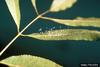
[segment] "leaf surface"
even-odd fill
[[[6,3],[11,14],[17,26],[18,31],[19,31],[20,25],[20,18],[21,20],[20,14],[19,1],[20,0],[5,0]]]
[[[3,60],[0,62],[3,64],[9,65],[11,67],[63,67],[61,66],[60,65],[55,63],[56,62],[51,61],[51,60],[40,57],[28,55],[21,55],[19,56],[13,56]]]
[[[75,19],[58,19],[46,17],[41,17],[42,19],[46,19],[52,21],[62,24],[72,26],[87,26],[100,27],[100,18],[83,18],[79,17]]]
[[[31,0],[34,8],[37,14],[38,14],[38,11],[36,5],[36,0]]]
[[[72,7],[73,5],[77,0],[53,0],[53,2],[50,8],[51,13],[52,12],[56,12],[67,9]]]
[[[80,29],[65,29],[61,30],[55,30],[49,31],[42,33],[36,33],[24,35],[21,36],[28,36],[29,37],[38,39],[43,40],[86,40],[90,41],[97,40],[99,37],[100,39],[100,32],[99,31],[95,31]]]

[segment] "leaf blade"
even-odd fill
[[[40,17],[43,19],[49,20],[55,22],[66,25],[71,26],[87,26],[100,27],[100,18],[83,18],[79,17],[75,19],[59,19],[47,17]]]
[[[53,0],[53,2],[50,8],[51,13],[52,12],[56,12],[64,10],[72,7],[74,3],[76,3],[77,0]]]
[[[8,67],[53,67],[57,66],[58,67],[62,67],[62,66],[48,59],[47,59],[40,57],[28,55],[21,55],[17,56],[12,56],[1,61],[0,63],[5,64],[10,66]]]
[[[31,0],[33,6],[38,16],[38,13],[39,15],[36,5],[36,0]]]
[[[43,40],[86,40],[90,41],[97,40],[97,38],[100,38],[100,32],[98,31],[85,30],[81,29],[65,29],[61,30],[57,30],[49,31],[42,33],[36,33],[25,35],[21,35],[24,36],[25,36],[38,39]]]
[[[19,1],[20,0],[5,0],[6,3],[11,14],[14,20],[17,27],[18,32],[19,31],[20,25],[20,18],[21,20],[20,14]]]

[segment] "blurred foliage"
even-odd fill
[[[19,56],[13,56],[5,59],[0,62],[2,64],[8,65],[10,67],[63,67],[61,66],[58,64],[57,64],[54,62],[47,59],[42,58],[40,57],[28,55],[21,55]]]

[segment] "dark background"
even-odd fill
[[[9,48],[0,58],[1,59],[3,59],[9,56],[16,55],[28,54],[42,57],[47,58],[51,60],[64,66],[65,67],[79,67],[80,65],[80,63],[100,63],[100,40],[90,42],[88,41],[68,41],[69,40],[61,41],[45,41],[34,39],[27,37],[19,37]],[[78,2],[71,8],[67,10],[58,12],[59,13],[50,13],[45,16],[47,16],[56,18],[73,19],[79,16],[82,17],[95,17],[100,18],[100,0],[78,0]],[[0,0],[0,50],[1,50],[11,41],[14,36],[16,36],[17,32],[16,30],[16,26],[12,17],[6,5],[5,0]],[[55,23],[50,21],[40,19],[37,21],[29,28],[23,33],[26,34],[34,32],[42,32],[38,30],[40,29],[41,27],[43,32],[44,31],[52,29],[54,26],[56,30],[57,29],[74,28],[88,29],[93,30],[99,30],[100,32],[100,27],[75,27],[67,26]],[[32,6],[32,4],[30,0],[20,0],[21,18],[21,28],[20,30],[24,28],[28,23],[29,22],[36,17],[36,15]],[[52,1],[53,0],[37,0],[37,5],[39,12],[40,14],[48,9],[49,9],[50,5]]]

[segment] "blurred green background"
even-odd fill
[[[69,40],[61,41],[44,41],[30,38],[26,37],[19,37],[10,47],[0,58],[1,59],[3,59],[10,56],[15,55],[29,54],[42,57],[47,58],[60,64],[64,66],[65,67],[80,67],[80,63],[100,63],[100,40],[90,42],[88,41],[67,41]],[[71,8],[67,10],[56,13],[50,13],[44,16],[47,16],[56,18],[73,19],[79,16],[82,17],[87,17],[85,18],[91,17],[95,17],[100,18],[100,0],[78,0],[78,2]],[[17,33],[16,26],[12,17],[6,5],[5,0],[0,0],[0,51],[8,44]],[[63,29],[68,28],[68,29],[72,28],[79,29],[77,28],[83,29],[96,30],[100,31],[100,27],[75,27],[67,26],[56,23],[49,21],[40,19],[37,21],[23,33],[26,34],[34,32],[42,32],[47,30],[51,30],[54,26],[56,30],[57,29]],[[30,21],[36,17],[36,15],[34,11],[34,9],[30,0],[20,0],[21,18],[21,28],[20,30],[24,28]],[[52,2],[52,0],[37,0],[37,7],[39,11],[39,13],[41,13],[47,10],[50,6]],[[42,31],[39,31],[39,29],[42,29]]]

